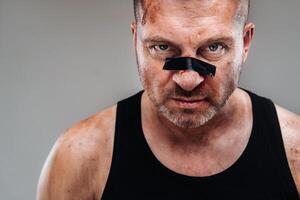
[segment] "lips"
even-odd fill
[[[194,108],[199,106],[205,103],[206,103],[206,99],[204,98],[200,99],[196,99],[182,98],[172,98],[173,102],[178,106],[184,108]]]

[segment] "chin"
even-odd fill
[[[160,107],[159,112],[169,121],[176,126],[180,128],[189,129],[193,129],[198,128],[204,125],[213,118],[216,114],[218,109],[212,106],[208,108],[204,111],[198,111],[187,109],[183,109],[175,111],[163,105],[163,106]]]

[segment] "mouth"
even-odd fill
[[[171,98],[171,99],[176,105],[177,106],[181,108],[190,109],[194,109],[207,103],[207,99],[205,98],[191,99],[193,98]]]

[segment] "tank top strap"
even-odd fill
[[[143,142],[143,136],[141,131],[142,129],[141,124],[141,101],[142,95],[144,91],[141,91],[136,94],[128,98],[118,102],[117,109],[116,121],[115,132],[115,139],[116,147],[120,146],[120,149],[130,150],[131,149],[133,150],[138,149],[138,152],[126,152],[126,155],[131,155],[129,154],[135,155],[139,154],[140,150],[144,149]],[[134,149],[131,144],[136,144]],[[118,154],[123,152],[117,150]],[[141,148],[137,148],[139,144]]]
[[[270,99],[263,97],[257,95],[251,92],[247,91],[251,98],[253,109],[253,114],[255,117],[255,121],[253,129],[257,131],[257,139],[260,139],[260,145],[264,145],[266,150],[264,158],[268,160],[268,167],[275,172],[278,177],[277,186],[282,191],[282,198],[287,199],[299,200],[297,189],[296,185],[293,179],[286,154],[279,121],[275,105]]]
[[[107,181],[105,188],[103,192],[102,200],[119,199],[123,199],[121,192],[115,190],[121,188],[123,183],[124,183],[125,179],[128,179],[127,175],[124,172],[133,170],[132,169],[128,169],[132,163],[132,161],[136,160],[138,156],[143,154],[140,150],[144,149],[136,146],[142,143],[139,141],[141,137],[139,134],[140,132],[141,117],[141,99],[143,92],[142,90],[136,94],[118,102],[117,106],[114,138],[113,153],[109,175]],[[134,143],[135,147],[131,147]],[[139,151],[134,151],[138,149]]]

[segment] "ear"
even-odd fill
[[[136,22],[132,22],[131,25],[131,29],[133,40],[134,47],[136,48],[137,38],[137,26]]]
[[[250,49],[252,40],[254,36],[255,30],[255,25],[252,23],[247,23],[244,28],[243,37],[244,42],[243,57],[243,62],[245,62],[248,56],[248,55]]]

